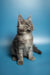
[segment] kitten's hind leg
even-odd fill
[[[11,53],[12,60],[16,61],[17,59],[16,55],[16,51],[12,46]]]
[[[24,51],[20,50],[19,49],[18,58],[17,64],[19,65],[23,65],[23,52]]]
[[[17,59],[14,55],[12,58],[13,61],[16,61]]]

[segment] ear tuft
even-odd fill
[[[19,13],[18,20],[19,21],[17,22],[22,23],[24,19],[23,18]]]
[[[22,22],[23,18],[19,13],[18,20],[18,21],[21,20]]]
[[[29,16],[28,19],[29,20],[31,21],[31,16]]]

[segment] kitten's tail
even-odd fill
[[[36,48],[34,44],[33,46],[33,51],[36,53],[41,54],[42,53],[37,47]]]

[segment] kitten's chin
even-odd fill
[[[18,32],[19,35],[23,35],[27,33],[25,32]]]
[[[31,32],[33,31],[28,32],[27,31],[22,33],[27,34],[33,33]]]

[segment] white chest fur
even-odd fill
[[[29,46],[32,45],[33,41],[32,36],[32,34],[25,34],[23,37],[23,38],[25,41],[25,46]]]
[[[26,34],[22,37],[26,40],[32,39],[32,35],[30,34]]]

